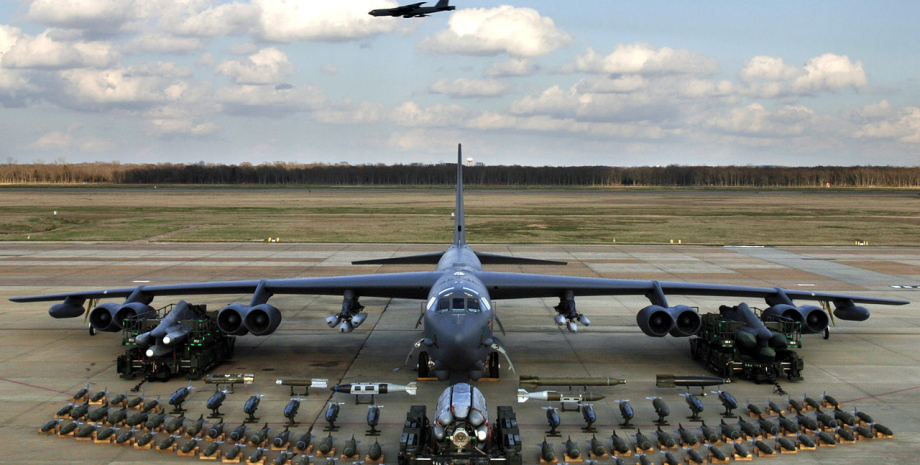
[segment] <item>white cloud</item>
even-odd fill
[[[300,87],[283,84],[278,86],[252,85],[243,85],[218,89],[214,96],[216,102],[221,104],[226,112],[243,116],[269,116],[278,117],[295,113],[306,112],[321,108],[327,101],[326,95],[322,89],[307,85]]]
[[[187,10],[177,9],[166,13],[160,21],[166,29],[180,35],[193,36],[226,36],[241,35],[252,33],[255,29],[256,21],[260,13],[258,6],[253,4],[238,2],[223,3],[218,5],[209,5],[205,8],[197,8],[203,2],[191,2]]]
[[[698,52],[687,50],[677,50],[666,47],[657,48],[645,43],[634,43],[632,44],[618,44],[610,54],[605,56],[599,55],[594,49],[589,47],[584,54],[577,56],[572,63],[564,67],[562,71],[573,71],[604,74],[710,74],[719,71],[718,62],[713,58],[704,56]]]
[[[137,0],[30,0],[28,4],[28,10],[25,16],[27,20],[54,26],[113,32],[125,28],[127,24],[139,18],[143,9]]]
[[[744,93],[749,96],[757,98],[774,98],[789,95],[812,94],[824,91],[837,91],[845,88],[864,89],[867,85],[867,78],[861,62],[852,62],[848,57],[828,53],[808,60],[803,68],[786,64],[781,58],[765,56],[754,57],[743,65],[738,76],[748,87]]]
[[[170,104],[161,106],[150,110],[144,113],[146,131],[150,134],[160,137],[189,136],[203,136],[217,131],[218,127],[214,122],[203,121],[202,117],[183,105]]]
[[[25,147],[27,149],[41,151],[64,151],[76,149],[82,152],[99,152],[109,150],[115,147],[115,144],[109,140],[90,135],[89,136],[75,137],[70,131],[66,132],[62,131],[51,131]]]
[[[447,78],[436,81],[430,85],[430,89],[431,93],[446,94],[452,97],[459,98],[497,97],[506,93],[511,87],[511,85],[503,81],[492,79],[478,79],[458,78],[451,82]]]
[[[594,76],[583,79],[576,84],[576,88],[579,92],[586,93],[629,93],[648,88],[650,84],[648,80],[640,75],[623,75],[615,78],[611,78],[607,76]]]
[[[763,105],[759,103],[752,103],[746,106],[732,108],[727,112],[723,112],[708,117],[701,121],[702,126],[735,135],[767,137],[778,137],[802,135],[814,122],[816,115],[814,111],[804,106],[785,106],[776,111],[770,111]]]
[[[182,80],[190,75],[191,71],[169,62],[148,62],[130,66],[102,70],[88,69],[77,69],[60,71],[61,89],[49,97],[66,106],[86,110],[97,110],[107,107],[141,108],[172,100],[187,100],[193,97],[198,98],[207,93],[210,85],[202,83],[192,83]]]
[[[863,125],[854,133],[854,137],[858,138],[877,139],[890,139],[905,143],[911,143],[915,144],[920,143],[920,108],[914,107],[903,107],[898,110],[883,120],[870,123]],[[872,116],[883,116],[877,113]]]
[[[458,10],[449,17],[448,28],[422,40],[418,46],[423,50],[435,53],[475,55],[495,55],[506,53],[514,57],[531,57],[547,55],[562,47],[569,45],[572,40],[568,34],[557,28],[551,18],[541,16],[536,10],[529,8],[516,8],[506,4],[493,9],[466,9]]]
[[[286,43],[303,40],[316,41],[342,41],[358,39],[399,30],[401,22],[392,18],[375,18],[366,13],[372,9],[396,7],[397,2],[389,0],[341,0],[333,1],[323,0],[301,1],[275,0],[252,0],[259,9],[257,29],[259,35],[263,40]]]
[[[293,65],[285,53],[273,47],[262,49],[247,57],[233,61],[224,61],[215,68],[215,72],[226,76],[236,84],[272,84],[285,81],[293,71]]]
[[[168,34],[156,32],[139,35],[130,40],[124,47],[125,53],[136,54],[183,54],[195,51],[202,50],[205,46],[204,42],[199,38],[195,37],[184,37]]]
[[[487,68],[484,73],[486,76],[493,77],[528,76],[533,74],[540,69],[532,60],[524,58],[510,58],[503,61],[494,63]]]
[[[415,102],[409,101],[400,105],[391,112],[391,117],[394,122],[402,126],[415,127],[434,127],[459,126],[463,124],[464,120],[476,112],[459,105],[435,105],[430,107],[424,108],[420,106]]]
[[[2,64],[4,68],[37,69],[61,69],[91,67],[104,68],[116,63],[119,57],[111,43],[100,41],[66,41],[57,39],[57,30],[49,29],[36,36],[22,35],[8,51],[2,56]]]
[[[386,111],[383,105],[375,102],[363,102],[359,104],[353,104],[349,102],[345,102],[340,104],[328,105],[316,110],[312,114],[313,119],[319,122],[334,124],[362,124],[375,123],[383,119]]]
[[[780,57],[760,56],[755,56],[744,64],[739,73],[740,79],[744,82],[751,82],[759,80],[774,81],[780,81],[791,80],[800,74],[800,70],[794,66],[786,64]]]

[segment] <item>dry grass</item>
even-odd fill
[[[798,191],[600,190],[467,190],[466,202],[468,240],[472,243],[598,243],[657,244],[680,240],[686,244],[805,245],[850,245],[856,240],[867,240],[872,245],[920,245],[920,197],[912,191]],[[447,243],[452,236],[453,189],[338,189],[157,189],[150,188],[0,189],[0,240],[95,241],[151,240],[168,241],[249,241],[277,237],[286,242]]]

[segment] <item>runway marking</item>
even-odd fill
[[[25,386],[37,389],[40,389],[53,392],[64,394],[68,394],[68,391],[62,391],[44,387],[39,386],[17,381],[4,378],[0,378],[0,381],[4,381]]]
[[[913,390],[920,389],[920,386],[916,386],[908,388],[887,392],[876,395],[872,395],[866,396],[860,398],[852,399],[841,402],[842,403],[850,403],[872,398],[876,398],[888,395],[909,391]]]

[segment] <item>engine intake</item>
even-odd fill
[[[802,326],[802,333],[809,334],[813,334],[822,332],[829,326],[829,318],[826,312],[821,308],[816,306],[806,305],[797,307],[792,305],[784,304],[779,304],[767,308],[762,314],[762,318],[775,317],[780,317],[787,318],[800,323]]]
[[[282,320],[281,312],[276,308],[268,304],[261,304],[250,308],[243,320],[244,325],[246,329],[256,336],[262,336],[270,334],[275,331],[280,324]]]
[[[668,309],[655,305],[650,305],[639,311],[637,315],[637,323],[641,330],[647,335],[653,337],[663,337],[669,333],[675,325],[674,319]]]
[[[120,327],[122,327],[125,320],[131,318],[141,318],[145,319],[155,317],[157,312],[149,305],[139,302],[130,302],[122,305],[118,308],[113,317],[116,324]]]
[[[701,326],[701,317],[696,309],[683,305],[679,305],[667,309],[674,321],[674,325],[669,334],[674,337],[688,337],[697,334]]]
[[[249,331],[244,325],[244,319],[252,308],[239,303],[228,305],[219,311],[217,319],[218,327],[223,333],[230,335],[239,336],[247,334]]]
[[[120,305],[115,303],[102,303],[96,307],[90,312],[89,321],[92,327],[97,331],[110,332],[116,332],[122,330],[115,317]]]

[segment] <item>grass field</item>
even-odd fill
[[[587,243],[658,244],[680,241],[685,244],[738,245],[851,245],[859,239],[872,245],[920,246],[920,197],[916,191],[808,190],[732,191],[604,189],[552,190],[467,189],[466,200],[468,239],[471,243]],[[91,188],[0,188],[0,240],[83,241],[255,241],[278,236],[283,242],[404,243],[448,243],[452,237],[453,189],[342,189],[132,188]]]

